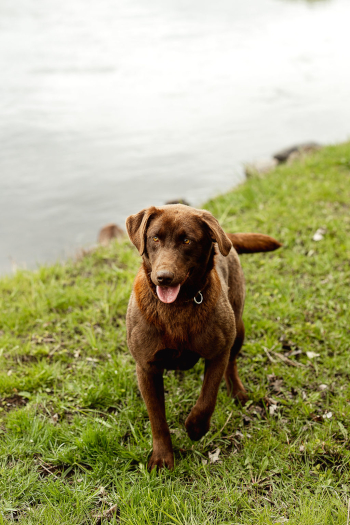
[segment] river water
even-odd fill
[[[226,190],[242,180],[242,163],[272,153],[279,148],[308,139],[325,143],[347,140],[350,134],[350,30],[350,0],[344,0],[209,0],[59,0],[0,0],[0,272],[8,272],[16,265],[30,267],[64,257],[79,247],[94,243],[100,227],[111,221],[123,224],[127,215],[151,204],[159,205],[170,199],[183,196],[196,206],[209,197]]]

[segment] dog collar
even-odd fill
[[[193,297],[193,301],[197,304],[201,304],[203,301],[203,296],[201,292],[202,291],[198,291],[198,292],[194,298]],[[197,300],[197,296],[199,295],[199,300]]]

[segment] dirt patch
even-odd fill
[[[5,411],[9,411],[15,408],[19,408],[24,407],[28,403],[28,399],[27,398],[17,394],[15,394],[10,397],[2,398],[0,400],[0,405]]]
[[[21,363],[26,363],[37,362],[43,357],[41,356],[33,355],[29,354],[25,354],[19,355],[21,354],[17,354],[11,357],[14,362]]]

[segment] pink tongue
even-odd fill
[[[165,303],[171,303],[175,301],[177,297],[180,290],[180,284],[174,287],[165,287],[157,286],[156,289],[157,294],[160,300]]]

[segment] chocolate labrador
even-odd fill
[[[222,377],[225,377],[228,394],[244,403],[247,399],[246,392],[238,374],[236,360],[244,339],[244,327],[242,319],[245,293],[243,273],[237,253],[247,253],[273,251],[282,245],[268,235],[236,233],[226,234],[211,213],[180,204],[148,208],[128,217],[126,223],[128,235],[142,257],[143,263],[137,274],[126,317],[128,346],[135,360],[139,387],[148,410],[153,436],[153,452],[148,466],[173,468],[174,460],[170,434],[166,419],[163,380],[163,370],[187,370],[194,366],[201,357],[205,359],[205,373],[200,395],[185,422],[187,433],[192,440],[198,440],[208,431]]]

